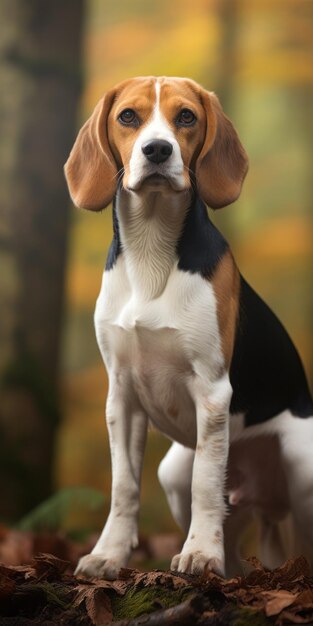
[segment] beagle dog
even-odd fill
[[[225,116],[216,95],[186,78],[140,77],[120,83],[105,94],[79,133],[64,170],[71,196],[76,206],[99,212],[113,201],[113,237],[95,310],[96,337],[110,379],[106,413],[112,461],[112,491],[111,510],[101,535],[92,553],[82,558],[76,570],[78,574],[114,579],[128,560],[132,549],[137,545],[140,480],[147,429],[149,421],[173,442],[158,471],[173,517],[187,534],[181,553],[172,558],[171,570],[200,574],[207,569],[223,574],[230,574],[240,571],[239,536],[253,514],[261,520],[261,557],[270,568],[284,560],[284,547],[279,532],[279,522],[290,510],[309,551],[313,546],[313,404],[300,358],[286,331],[268,307],[240,275],[226,240],[208,218],[207,206],[217,210],[237,200],[248,168],[247,155],[230,120]]]

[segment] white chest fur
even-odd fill
[[[194,447],[196,443],[196,419],[194,405],[193,382],[195,378],[201,378],[209,388],[210,381],[214,381],[223,364],[216,310],[216,301],[212,285],[199,275],[180,271],[175,263],[169,274],[164,290],[158,297],[151,299],[141,299],[137,289],[133,290],[126,268],[125,259],[122,253],[112,269],[104,273],[102,287],[97,303],[95,317],[97,339],[110,377],[120,369],[127,370],[131,387],[153,423],[167,435],[185,445]]]

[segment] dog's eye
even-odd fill
[[[119,121],[124,125],[137,125],[139,121],[137,116],[135,112],[131,109],[124,109],[120,114],[118,118]]]
[[[193,125],[196,121],[196,117],[192,111],[186,108],[181,110],[181,111],[177,117],[176,121],[177,125],[182,126],[189,126]]]

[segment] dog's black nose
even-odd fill
[[[142,151],[146,158],[151,161],[158,164],[163,162],[167,160],[172,153],[173,149],[172,144],[165,140],[161,140],[154,140],[146,142],[142,146]]]

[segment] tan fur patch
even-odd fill
[[[178,410],[176,406],[170,406],[168,409],[168,413],[171,417],[176,418],[177,418],[178,414]]]
[[[223,538],[222,533],[220,530],[217,530],[214,535],[213,543],[220,544]]]
[[[152,116],[156,100],[155,87],[155,78],[151,77],[146,77],[128,81],[121,84],[108,117],[108,135],[110,146],[118,167],[124,166],[127,179],[129,164],[134,143],[143,126],[148,123]],[[129,127],[119,124],[117,120],[121,112],[127,108],[134,109],[139,117],[141,122],[139,127]]]
[[[225,361],[225,368],[229,368],[232,356],[236,330],[238,315],[239,300],[240,280],[240,276],[232,255],[228,250],[220,261],[212,278],[212,284],[217,301],[217,313],[223,353]]]
[[[181,153],[185,168],[185,178],[189,177],[189,169],[194,171],[197,158],[202,148],[206,135],[207,119],[206,112],[203,106],[201,96],[203,89],[193,81],[189,79],[167,78],[163,78],[159,80],[161,86],[160,93],[160,105],[161,111],[165,118],[172,128],[180,147]],[[189,108],[195,115],[198,121],[194,126],[182,128],[178,127],[175,122],[178,114],[184,108]]]

